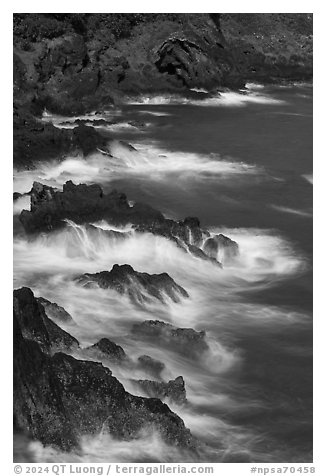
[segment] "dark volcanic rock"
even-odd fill
[[[157,320],[147,320],[139,324],[135,324],[132,328],[132,334],[142,339],[149,340],[153,343],[156,342],[160,345],[163,345],[171,348],[191,358],[195,358],[209,349],[208,345],[205,339],[205,331],[196,331],[190,328],[177,328],[170,324]]]
[[[149,302],[154,298],[164,303],[166,295],[175,302],[180,302],[180,296],[184,297],[188,297],[187,292],[172,279],[167,273],[155,274],[142,273],[134,270],[131,266],[126,264],[120,266],[115,264],[111,271],[104,271],[92,274],[86,273],[76,279],[79,284],[88,287],[96,285],[104,289],[113,289],[122,294],[127,294],[133,301],[138,303]]]
[[[144,204],[136,203],[132,208],[128,203],[126,195],[115,190],[105,196],[100,186],[96,184],[88,185],[83,184],[75,185],[72,181],[68,181],[63,186],[63,191],[56,191],[50,187],[34,182],[31,194],[31,211],[23,210],[20,216],[20,219],[26,231],[31,233],[42,231],[47,231],[65,226],[64,219],[69,219],[79,224],[105,219],[117,225],[124,225],[130,223],[146,223],[164,220],[163,214]]]
[[[73,320],[70,314],[61,306],[46,299],[42,297],[38,297],[37,300],[43,307],[46,313],[46,314],[50,319],[64,323],[71,323],[74,321]]]
[[[165,368],[165,364],[162,362],[151,357],[147,355],[143,355],[138,357],[138,365],[144,370],[148,373],[152,374],[154,377],[159,378],[161,373]]]
[[[43,351],[52,353],[61,350],[69,351],[76,350],[79,346],[78,341],[73,337],[62,329],[50,319],[47,316],[43,305],[35,298],[33,292],[28,288],[24,287],[14,291],[14,311],[24,338],[37,342]]]
[[[103,219],[117,226],[132,224],[135,231],[139,233],[149,233],[166,238],[172,241],[183,250],[198,258],[211,261],[215,264],[221,265],[217,260],[218,256],[233,256],[237,250],[237,244],[223,235],[213,236],[206,230],[201,229],[199,219],[195,217],[188,217],[178,222],[164,217],[162,213],[145,204],[136,203],[131,207],[125,194],[114,190],[106,195],[98,184],[89,185],[83,184],[76,185],[71,181],[67,181],[63,186],[62,192],[46,185],[34,182],[31,192],[31,211],[23,210],[20,215],[20,220],[24,227],[26,232],[31,233],[43,231],[48,231],[65,226],[65,220],[69,219],[78,224],[85,224]],[[108,233],[123,237],[120,232],[106,231]],[[213,239],[214,243],[209,241],[206,247],[208,254],[203,247],[209,238]],[[219,252],[223,249],[228,251],[224,253]],[[91,225],[87,225],[89,229],[93,229]]]
[[[60,129],[49,123],[44,123],[34,118],[30,113],[20,109],[14,109],[14,132],[13,136],[14,144],[14,165],[17,167],[32,167],[35,162],[47,160],[56,158],[60,158],[69,153],[75,153],[79,152],[85,156],[99,148],[105,149],[107,141],[92,127],[81,125],[73,129]]]
[[[103,338],[93,345],[84,349],[83,348],[83,352],[90,356],[99,359],[99,360],[106,359],[117,362],[126,361],[127,357],[122,347],[116,344],[107,338]]]
[[[147,380],[132,380],[150,397],[158,398],[162,399],[167,399],[174,402],[174,403],[181,404],[186,402],[186,396],[185,383],[183,378],[184,377],[180,376],[175,379],[167,382],[162,382]]]
[[[158,399],[138,397],[129,394],[109,370],[99,363],[77,360],[63,353],[57,353],[53,356],[43,352],[41,346],[45,348],[43,339],[35,338],[37,324],[40,328],[38,335],[45,333],[45,327],[42,323],[39,306],[30,289],[24,288],[15,292],[14,316],[14,420],[16,428],[24,431],[46,445],[52,445],[67,451],[78,446],[79,436],[109,432],[115,438],[126,440],[136,438],[142,428],[156,429],[168,444],[194,449],[195,443],[189,431],[185,427],[183,421]]]

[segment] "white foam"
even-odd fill
[[[86,159],[81,157],[68,157],[62,161],[41,162],[35,170],[14,171],[14,190],[23,193],[31,189],[34,180],[59,189],[68,179],[76,183],[108,183],[115,179],[137,176],[147,180],[157,181],[173,179],[175,182],[186,181],[190,179],[198,181],[221,180],[230,180],[238,176],[257,174],[263,174],[264,170],[258,166],[215,154],[206,155],[197,153],[175,152],[158,147],[155,142],[134,144],[137,150],[131,148],[119,141],[111,141],[108,145],[112,157],[106,153],[96,152],[90,155]]]
[[[313,185],[313,174],[304,174],[301,176],[311,184]]]
[[[203,99],[188,98],[176,95],[141,96],[137,98],[131,99],[127,103],[136,105],[140,104],[157,105],[182,104],[184,105],[189,104],[199,106],[224,107],[243,107],[251,103],[254,104],[278,105],[287,103],[283,100],[274,98],[269,93],[262,94],[254,90],[239,92],[230,91],[224,92],[219,92],[218,95]]]
[[[294,209],[289,207],[275,205],[271,205],[271,208],[281,212],[292,214],[304,217],[312,217],[312,212],[307,211],[303,210]]]

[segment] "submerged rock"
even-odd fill
[[[179,302],[181,297],[189,297],[187,292],[172,279],[167,273],[153,274],[144,273],[135,271],[131,266],[126,264],[120,266],[115,264],[111,271],[104,271],[92,274],[86,273],[76,279],[78,283],[86,287],[90,287],[96,285],[104,289],[113,289],[122,294],[127,294],[132,301],[140,303],[150,302],[153,298],[164,303],[167,296],[174,302]]]
[[[156,342],[183,354],[191,358],[195,358],[209,349],[208,345],[205,339],[206,335],[205,331],[196,331],[190,328],[177,328],[170,324],[157,320],[147,320],[145,321],[134,325],[131,331],[133,335],[146,340],[150,340],[152,343]]]
[[[73,337],[62,329],[48,317],[42,304],[34,296],[33,292],[28,287],[24,287],[14,291],[14,296],[13,301],[15,314],[19,324],[23,337],[26,339],[32,340],[38,343],[40,347],[44,352],[53,353],[59,350],[71,351],[76,350],[79,346],[79,342]]]
[[[14,426],[46,445],[51,445],[66,451],[78,447],[80,436],[104,433],[109,433],[115,438],[122,440],[130,440],[138,437],[140,429],[156,430],[166,443],[182,448],[195,449],[196,442],[182,420],[157,398],[147,398],[134,396],[125,391],[124,386],[112,375],[111,370],[96,362],[78,360],[62,352],[52,355],[47,352],[55,335],[47,330],[42,313],[43,308],[35,299],[31,290],[26,287],[16,291],[14,296]]]
[[[165,364],[162,362],[151,357],[147,355],[142,355],[138,357],[138,365],[140,368],[153,375],[154,377],[159,378],[161,373],[165,368]]]
[[[159,398],[163,400],[166,399],[178,404],[182,404],[186,402],[186,396],[185,383],[183,378],[184,377],[180,376],[175,379],[167,382],[162,382],[147,380],[132,380],[137,385],[150,397]]]

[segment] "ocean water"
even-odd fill
[[[105,336],[120,344],[133,359],[145,353],[165,362],[164,380],[184,375],[188,404],[180,406],[167,402],[204,446],[197,460],[205,461],[312,462],[312,87],[307,84],[284,87],[260,87],[248,84],[249,92],[227,92],[217,97],[187,100],[166,96],[133,98],[119,109],[85,117],[89,122],[100,117],[116,123],[98,127],[102,134],[113,140],[108,146],[112,157],[99,151],[86,159],[75,157],[40,164],[36,170],[14,172],[14,191],[29,191],[34,180],[61,188],[63,183],[70,179],[77,183],[100,183],[106,191],[115,188],[126,193],[129,200],[148,203],[175,220],[197,215],[203,228],[222,233],[238,242],[240,251],[238,258],[221,269],[183,253],[172,242],[148,234],[136,235],[128,228],[124,229],[126,240],[118,241],[89,233],[86,228],[70,222],[64,230],[30,240],[25,236],[18,222],[20,210],[28,207],[28,198],[22,197],[14,204],[14,287],[30,286],[35,294],[61,304],[73,316],[75,324],[65,328],[86,346]],[[109,270],[115,264],[129,263],[138,271],[154,273],[166,272],[189,292],[190,298],[178,304],[170,302],[139,308],[113,291],[77,287],[71,280],[76,274]],[[84,438],[80,454],[61,454],[36,442],[29,443],[29,450],[35,461],[191,461],[194,457],[167,447],[156,434],[144,432],[133,442],[116,442],[106,435]],[[137,341],[129,335],[133,323],[153,318],[207,332],[209,352],[195,363],[174,351]],[[112,366],[112,371],[131,393],[140,394],[130,380],[135,372]],[[45,114],[44,120],[51,121],[58,127],[74,127],[72,119]],[[109,223],[101,222],[95,226],[105,229],[113,228]],[[135,378],[147,378],[143,373]]]

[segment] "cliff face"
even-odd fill
[[[204,88],[210,91],[223,87],[236,88],[243,87],[247,80],[270,82],[282,80],[306,80],[312,78],[312,15],[305,14],[14,14],[14,164],[20,166],[30,166],[31,160],[53,158],[81,145],[70,131],[59,131],[50,124],[45,125],[34,121],[46,107],[50,112],[72,115],[109,107],[120,102],[129,94],[168,92],[192,95],[191,88]],[[100,141],[95,137],[93,143]]]
[[[126,93],[143,91],[182,90],[197,87],[214,88],[222,86],[239,86],[248,77],[282,77],[299,79],[311,75],[312,35],[312,15],[304,14],[53,14],[16,14],[14,18],[14,74],[15,96],[18,105],[29,100],[36,109],[46,107],[51,110],[70,114],[110,104]]]

